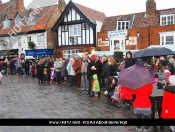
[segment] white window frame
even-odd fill
[[[159,33],[160,35],[160,45],[175,45],[175,32],[163,32]],[[173,43],[171,44],[166,44],[167,40],[166,42],[166,37],[168,36],[173,36]]]
[[[20,27],[22,25],[21,18],[17,18],[16,20],[15,18],[15,25],[16,27]]]
[[[121,21],[117,21],[117,29],[115,30],[122,30],[130,29],[130,21]],[[128,28],[126,28],[126,23],[128,22]],[[125,23],[124,24],[124,28],[122,28],[122,23]],[[120,29],[119,28],[119,23],[121,23],[120,25]]]
[[[27,44],[28,46],[28,42],[32,41],[32,40],[31,36],[27,36]],[[30,39],[31,40],[28,39],[29,37]]]
[[[3,28],[9,28],[10,26],[10,20],[7,20],[3,21]]]
[[[70,25],[69,28],[69,36],[72,37],[77,36],[81,36],[81,24],[76,24],[78,25]]]
[[[18,37],[18,45],[22,45],[22,38],[20,37]]]
[[[79,50],[78,49],[74,49],[70,50],[63,50],[63,57],[65,58],[69,56],[69,55],[72,56],[70,55],[75,54],[79,53]]]
[[[35,15],[31,12],[28,17],[28,25],[32,25],[36,23],[36,19]]]
[[[170,25],[175,24],[175,19],[174,21],[175,17],[174,19],[174,14],[170,14],[168,15],[161,15],[160,18],[160,25],[162,26],[166,25]],[[173,23],[168,24],[168,18],[169,16],[171,21],[171,16],[173,16]],[[165,23],[163,25],[162,22],[162,18],[166,18]]]
[[[37,35],[36,34],[37,41],[37,45],[35,46],[43,46],[44,40],[43,35],[41,34]],[[39,39],[39,37],[40,37],[40,38]]]

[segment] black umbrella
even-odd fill
[[[160,48],[147,48],[136,52],[133,56],[133,58],[140,58],[145,57],[158,56],[171,55],[175,55],[175,53],[171,50],[167,48],[163,47],[158,47]]]

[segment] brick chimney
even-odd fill
[[[155,0],[147,0],[146,5],[146,15],[148,18],[153,17],[155,16],[156,12],[156,4]]]
[[[17,11],[22,11],[24,8],[24,1],[22,0],[16,0],[16,5]]]
[[[58,2],[58,6],[61,13],[63,12],[66,6],[66,4],[65,0],[59,0]]]

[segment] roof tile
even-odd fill
[[[85,16],[92,20],[97,20],[103,22],[104,22],[104,21],[106,17],[104,13],[99,11],[97,11],[88,7],[86,7],[77,3],[74,2],[74,3],[81,12],[84,13]]]

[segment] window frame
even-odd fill
[[[30,25],[34,25],[36,22],[36,16],[32,14],[34,13],[32,12],[31,12],[28,17],[28,21],[27,24]]]
[[[117,29],[116,30],[125,30],[130,29],[130,21],[117,21]],[[125,24],[128,23],[128,26]],[[123,24],[124,22],[124,26]],[[120,24],[119,25],[119,23],[120,23]],[[120,29],[119,28],[120,26]],[[129,28],[126,28],[127,27]],[[125,29],[123,29],[123,28],[124,28]]]
[[[21,20],[23,19],[19,18],[17,18],[13,21],[15,22],[15,27],[20,27],[22,25],[22,21]],[[19,24],[18,26],[16,20],[18,20]]]
[[[3,23],[3,28],[5,29],[10,28],[10,24],[11,24],[10,20],[4,20]],[[7,23],[8,22],[10,23]]]
[[[69,28],[69,36],[72,37],[81,36],[81,31],[82,33],[81,28],[81,24],[76,24],[78,25],[70,25]]]
[[[161,34],[160,37],[160,44],[163,45],[175,45],[175,33],[173,34]],[[173,41],[167,41],[166,38],[171,36],[172,36],[173,36]],[[174,43],[167,44],[167,42],[172,42]]]
[[[37,44],[36,46],[43,46],[44,40],[43,35],[42,34],[38,34],[37,36],[36,34]],[[41,41],[38,41],[39,39],[38,40],[39,35],[41,37],[40,40]]]
[[[171,25],[175,24],[175,21],[174,14],[170,14],[168,15],[161,15],[160,18],[160,25],[162,26]],[[169,16],[170,18],[170,20],[168,20],[168,18]],[[172,19],[174,21],[171,23]],[[170,24],[167,23],[170,21]],[[174,18],[171,19],[172,16]],[[165,20],[162,19],[166,18],[165,19]],[[164,23],[163,24],[163,22],[164,22]]]

